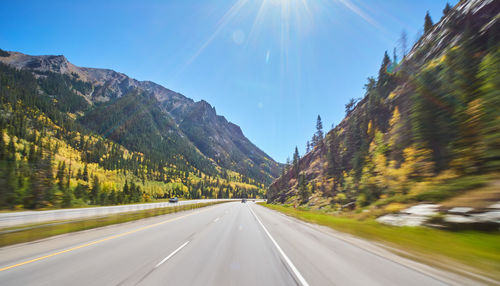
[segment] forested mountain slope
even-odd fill
[[[497,179],[500,168],[500,44],[499,40],[500,2],[489,0],[464,0],[451,9],[446,9],[442,19],[436,24],[427,16],[423,35],[401,61],[385,55],[377,78],[369,78],[365,87],[366,93],[358,103],[346,105],[346,118],[323,137],[320,129],[313,139],[315,143],[311,151],[301,158],[295,154],[293,163],[284,169],[281,177],[270,186],[267,195],[270,201],[312,205],[340,210],[347,207],[360,209],[372,204],[375,208],[396,202],[439,201],[460,193],[465,190],[488,184]]]
[[[187,158],[189,162],[208,172],[212,172],[208,162],[196,157],[193,145],[212,161],[224,168],[239,172],[253,179],[268,183],[279,174],[278,164],[247,139],[238,127],[226,120],[223,116],[217,115],[215,110],[205,101],[196,102],[180,94],[149,81],[138,81],[113,70],[78,67],[72,64],[63,56],[31,56],[16,52],[8,52],[8,56],[0,57],[0,61],[15,67],[32,71],[39,77],[48,77],[60,81],[59,85],[66,85],[75,94],[62,96],[57,86],[49,87],[48,94],[58,96],[58,100],[71,101],[72,109],[68,111],[85,115],[84,124],[93,120],[87,115],[87,111],[92,110],[95,116],[99,113],[93,108],[104,103],[109,111],[116,104],[124,103],[119,98],[134,93],[139,93],[149,105],[144,107],[156,109],[152,113],[159,113],[166,121],[170,121],[170,127],[165,130],[159,130],[168,141],[175,142],[176,146],[169,147],[172,153],[176,152]],[[193,128],[203,128],[203,137],[192,132]],[[102,126],[90,125],[96,130],[102,130]],[[207,116],[218,120],[204,120]],[[185,146],[184,150],[178,150],[179,145]],[[136,149],[134,151],[148,153],[144,150]],[[75,101],[82,103],[76,107]],[[83,99],[87,101],[88,105],[83,104]],[[186,135],[191,143],[185,140]],[[118,139],[114,133],[114,140]],[[81,98],[74,96],[78,94]]]
[[[237,126],[216,114],[215,109],[204,101],[197,102],[149,81],[138,81],[111,70],[75,67],[62,56],[32,56],[0,50],[0,186],[0,207],[38,208],[135,202],[174,196],[189,198],[219,198],[264,196],[264,188],[278,173],[278,164],[248,140]]]

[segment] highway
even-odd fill
[[[476,285],[475,282],[413,262],[390,253],[371,243],[299,221],[253,203],[231,202],[194,210],[145,219],[137,221],[64,235],[29,243],[0,248],[0,285],[9,285],[215,285],[431,285]]]

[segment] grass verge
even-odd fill
[[[275,210],[304,221],[326,226],[336,230],[374,241],[381,242],[389,247],[399,249],[399,253],[424,263],[451,271],[466,274],[463,270],[484,276],[500,281],[500,232],[457,231],[453,232],[421,227],[396,227],[384,225],[372,220],[361,221],[353,219],[333,216],[315,211],[297,209],[286,206],[261,203],[262,206]]]
[[[218,202],[197,203],[170,207],[151,209],[125,213],[119,213],[101,217],[84,219],[83,220],[59,221],[33,225],[28,225],[17,227],[0,229],[0,247],[10,245],[37,240],[48,237],[72,232],[90,229],[109,225],[121,223],[162,215],[200,208],[227,202],[228,201],[216,201]]]

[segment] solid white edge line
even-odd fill
[[[310,286],[288,257],[281,248],[271,235],[269,232],[251,208],[250,209],[250,210],[265,232],[284,259],[292,271],[299,281],[301,285],[306,286]]]
[[[188,241],[187,241],[179,247],[169,255],[166,257],[155,266],[156,269],[158,267],[173,256],[183,248],[190,242]]]

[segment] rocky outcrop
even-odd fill
[[[454,207],[450,209],[446,209],[436,204],[421,204],[410,207],[395,214],[388,214],[375,219],[381,223],[396,226],[418,226],[423,225],[440,228],[451,229],[469,229],[492,230],[500,230],[500,201],[484,209],[476,209],[469,207]]]

